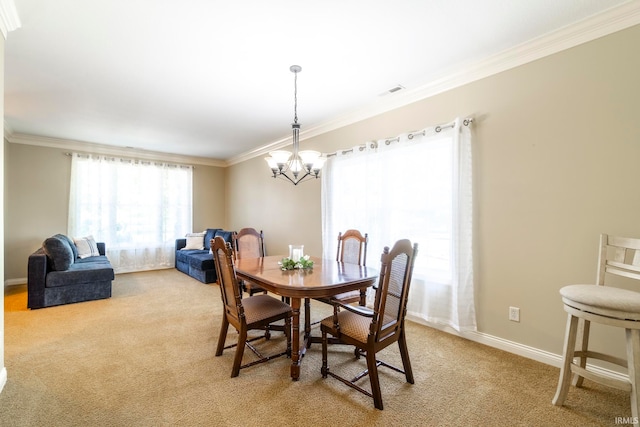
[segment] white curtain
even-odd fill
[[[419,245],[408,303],[408,317],[448,326],[458,330],[476,330],[472,248],[472,181],[471,136],[469,128],[456,119],[453,123],[429,128],[387,140],[382,140],[339,152],[328,160],[322,176],[323,257],[335,258],[338,231],[354,228],[369,235],[367,265],[378,268],[384,246],[392,246],[398,239],[407,238]]]
[[[192,167],[147,161],[139,161],[100,156],[90,156],[73,153],[72,159],[68,231],[72,238],[93,235],[95,239],[106,243],[107,255],[117,273],[174,267],[175,239],[192,230]]]

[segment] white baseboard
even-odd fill
[[[7,381],[7,372],[5,367],[3,367],[1,371],[0,369],[0,393],[1,393]]]
[[[19,285],[27,284],[27,278],[25,277],[26,278],[21,278],[11,279],[5,280],[4,286],[5,288],[7,287]]]
[[[556,354],[491,335],[485,333],[474,331],[459,332],[448,326],[429,323],[419,319],[411,318],[410,320],[442,331],[463,338],[530,359],[555,367],[560,368],[562,364],[562,355]],[[591,364],[587,364],[587,367],[594,372],[609,378],[628,381],[629,375]]]

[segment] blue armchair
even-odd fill
[[[58,234],[45,240],[42,247],[28,257],[28,308],[34,309],[52,306],[107,298],[111,297],[112,281],[115,277],[113,268],[105,254],[105,243],[101,242],[96,243],[99,255],[79,259],[75,243],[65,235]]]

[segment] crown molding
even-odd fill
[[[13,134],[13,130],[6,120],[4,120],[4,138],[7,139],[7,136]]]
[[[70,140],[24,134],[9,134],[5,133],[5,138],[9,143],[38,146],[85,153],[119,156],[137,159],[161,161],[192,165],[196,164],[199,165],[219,167],[226,167],[227,163],[223,161],[209,158],[182,155],[150,151],[123,147],[117,147],[99,144]]]
[[[21,23],[13,0],[0,0],[0,30],[5,40],[6,40],[9,32],[21,27]]]
[[[455,70],[434,79],[428,84],[387,96],[368,106],[300,132],[300,140],[308,139],[433,96],[522,65],[594,40],[627,28],[640,24],[640,0],[632,0],[620,6],[615,7],[575,23],[496,54],[476,63],[463,64]],[[277,140],[258,148],[231,158],[226,161],[227,165],[233,165],[267,153],[272,150],[291,144],[290,137]]]

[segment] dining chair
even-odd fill
[[[334,310],[333,315],[321,320],[322,344],[322,364],[321,373],[323,378],[330,376],[366,395],[373,398],[375,408],[382,410],[383,405],[378,373],[378,366],[384,366],[405,375],[406,382],[413,384],[414,380],[409,357],[404,326],[408,293],[412,277],[414,263],[418,247],[417,243],[412,246],[409,240],[404,239],[396,242],[391,250],[386,246],[381,257],[381,268],[373,308],[344,304],[333,300]],[[328,334],[338,339],[340,343],[355,346],[356,359],[365,354],[367,369],[349,380],[331,371],[328,365]],[[377,358],[377,353],[395,342],[398,342],[403,368],[398,368]],[[356,383],[368,374],[370,381],[370,392]]]
[[[368,233],[363,234],[359,231],[354,229],[348,229],[343,233],[339,231],[338,238],[338,244],[337,248],[336,261],[366,266],[366,260],[368,240]],[[339,294],[329,298],[316,298],[316,300],[327,304],[332,304],[333,299],[345,304],[350,304],[360,302],[360,291],[356,290]],[[320,342],[319,337],[311,337],[311,327],[319,322],[311,323],[310,299],[305,299],[305,333],[307,341],[307,348],[309,348],[313,342]]]
[[[210,241],[222,298],[224,313],[215,356],[221,356],[224,349],[236,347],[231,376],[236,377],[241,369],[285,355],[291,355],[291,323],[292,311],[290,306],[277,299],[263,294],[243,299],[241,297],[235,270],[232,245],[220,237],[216,237]],[[264,356],[250,343],[261,338],[269,338],[265,336],[260,336],[248,339],[248,331],[258,329],[262,330],[268,329],[271,324],[284,319],[284,330],[286,338],[286,351],[268,356]],[[229,325],[233,326],[238,332],[238,339],[237,343],[225,347],[226,338]],[[245,346],[249,347],[258,357],[258,360],[242,365],[242,360]]]
[[[338,243],[336,261],[366,266],[366,262],[368,239],[368,235],[366,232],[363,236],[359,230],[350,229],[342,233],[338,233]],[[331,298],[346,304],[360,302],[360,291],[352,291],[337,295]],[[323,298],[318,298],[318,300],[326,303],[331,304],[330,300]]]
[[[560,292],[565,310],[568,314],[564,343],[563,359],[556,393],[552,401],[554,405],[563,406],[573,379],[573,386],[581,387],[585,378],[603,385],[616,388],[630,393],[632,418],[637,420],[639,416],[640,396],[638,389],[640,382],[640,293],[626,288],[636,288],[640,283],[640,239],[611,236],[601,233],[596,284],[580,284],[561,287]],[[626,359],[588,349],[591,322],[625,329],[626,343]],[[593,365],[587,366],[588,359],[602,360],[627,369],[628,378],[614,378],[594,369]]]
[[[259,258],[265,255],[264,237],[262,229],[259,233],[255,228],[241,228],[238,232],[234,232],[232,237],[235,259],[255,258]],[[239,284],[241,288],[241,292],[248,292],[250,296],[256,293],[266,293],[265,290],[254,284],[240,280]]]

